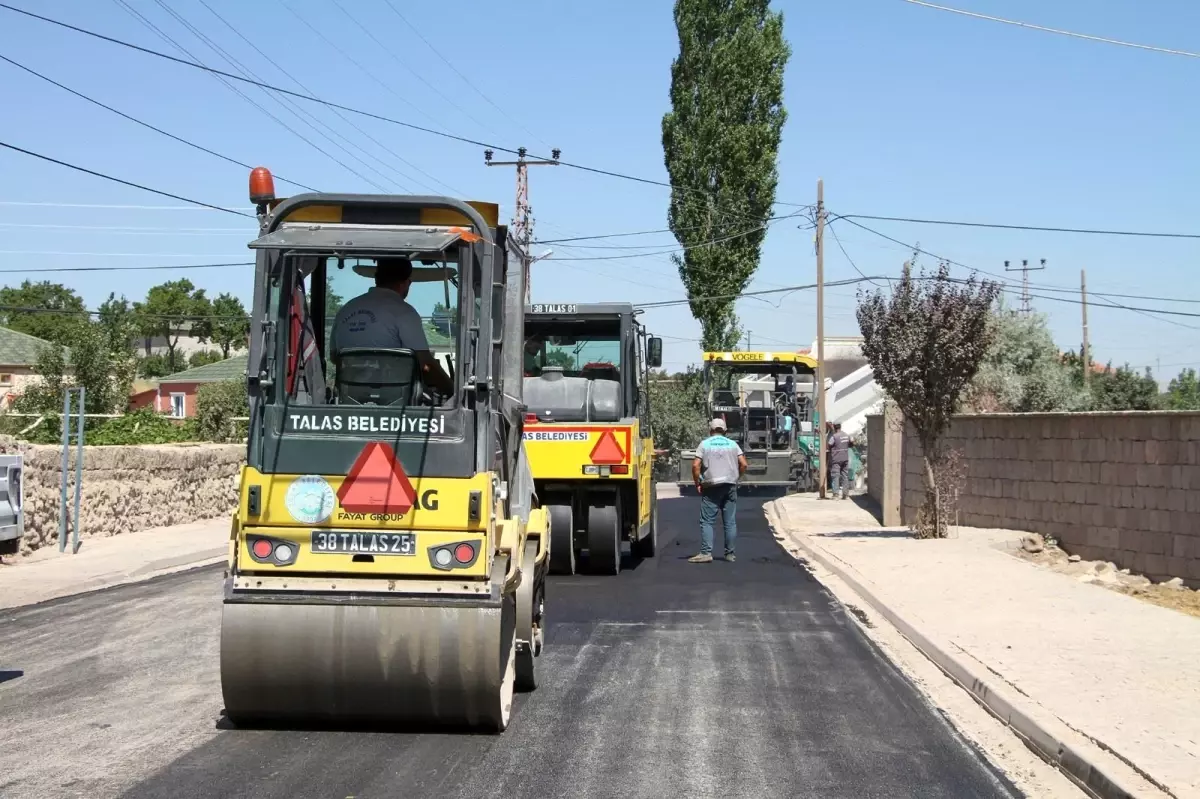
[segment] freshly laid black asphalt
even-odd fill
[[[8,765],[0,756],[0,796],[76,796],[124,796],[128,799],[419,799],[423,797],[655,797],[839,798],[906,797],[961,799],[1018,796],[861,634],[839,603],[772,539],[758,499],[741,498],[737,563],[687,564],[698,543],[696,498],[660,499],[660,553],[654,560],[632,561],[617,577],[552,577],[548,589],[549,625],[539,690],[519,698],[509,730],[499,736],[425,732],[230,729],[222,722],[216,642],[219,625],[219,572],[206,570],[11,613],[0,633],[0,658],[22,649],[32,659],[23,675],[0,685],[0,710],[53,719],[56,704],[69,703],[80,726],[129,680],[145,695],[146,711],[103,744],[122,755],[109,767],[133,769],[128,781],[72,772],[71,738],[57,756],[45,751],[47,773],[4,782]],[[37,659],[89,664],[98,678],[89,683],[76,665],[38,673]],[[119,630],[137,634],[137,656],[114,649]],[[104,658],[128,658],[135,668],[105,667]],[[150,694],[157,683],[176,697],[173,704]],[[147,605],[156,608],[141,623],[128,618]]]

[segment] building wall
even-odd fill
[[[1105,560],[1157,580],[1177,577],[1200,587],[1200,412],[1130,412],[1083,414],[992,414],[955,417],[945,440],[962,454],[967,472],[956,501],[960,525],[1023,530],[1055,537],[1064,550],[1087,559]],[[904,435],[903,522],[912,523],[922,499],[922,462],[919,444],[912,435]]]
[[[33,369],[27,366],[6,366],[0,365],[0,410],[7,409],[19,394],[31,386],[41,382],[41,377],[35,373]]]
[[[171,394],[184,394],[184,417],[193,417],[196,413],[196,394],[200,383],[160,383],[157,395],[155,409],[161,413],[169,413],[172,408]]]

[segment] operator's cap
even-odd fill
[[[726,423],[723,419],[719,418],[715,418],[710,421],[710,430],[726,430]]]

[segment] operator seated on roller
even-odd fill
[[[335,359],[342,349],[357,348],[407,349],[414,351],[421,369],[422,382],[434,388],[445,398],[454,395],[453,381],[430,351],[420,314],[406,300],[412,282],[413,266],[407,258],[387,257],[376,260],[375,286],[344,304],[335,316],[330,343],[330,350]]]

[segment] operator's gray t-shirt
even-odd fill
[[[701,480],[704,485],[736,484],[739,479],[738,457],[743,454],[738,443],[723,435],[713,435],[701,442],[696,451],[696,456],[701,462]]]
[[[335,318],[331,335],[330,350],[335,354],[343,349],[359,347],[370,348],[404,348],[416,351],[428,350],[428,344],[420,314],[396,292],[388,288],[373,287],[366,293],[354,298],[341,307]]]

